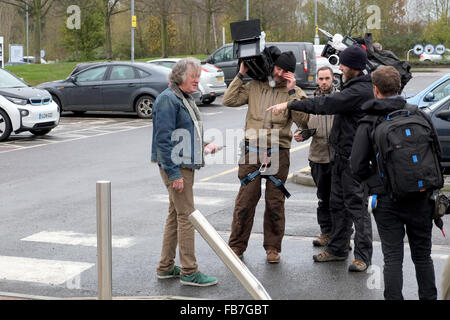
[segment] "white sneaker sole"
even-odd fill
[[[187,281],[180,280],[180,283],[184,285],[194,286],[199,287],[205,287],[214,285],[218,283],[218,280],[211,282],[203,284],[196,283]]]
[[[179,275],[169,275],[165,276],[157,275],[157,278],[160,279],[167,279],[174,278],[178,278],[181,276]]]

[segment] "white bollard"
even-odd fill
[[[244,263],[239,258],[228,245],[201,213],[200,211],[196,210],[189,217],[190,221],[205,240],[227,266],[252,296],[255,300],[271,300],[271,298],[265,289],[252,273],[248,269]]]
[[[97,240],[98,264],[97,262],[98,270],[98,299],[103,300],[112,300],[112,244],[111,221],[111,181],[97,181],[96,189],[97,201]]]

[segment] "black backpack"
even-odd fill
[[[443,172],[440,162],[440,146],[433,126],[430,120],[415,106],[407,104],[404,109],[394,111],[386,116],[379,116],[369,115],[373,124],[372,137],[377,163],[378,173],[383,183],[385,189],[394,200],[400,199],[410,193],[441,189],[444,184]]]

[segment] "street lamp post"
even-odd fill
[[[134,5],[134,0],[131,0],[131,15],[132,19],[131,32],[131,62],[134,62],[135,50],[135,37],[136,19]]]
[[[27,64],[29,61],[29,27],[29,19],[28,4],[28,0],[26,2],[26,48]]]
[[[315,0],[315,34],[314,43],[315,45],[319,45],[320,43],[320,41],[318,33],[318,25],[317,8],[317,1],[319,0]]]
[[[246,20],[249,20],[249,0],[246,0]]]

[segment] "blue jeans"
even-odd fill
[[[432,222],[433,206],[429,199],[429,193],[415,194],[404,199],[395,202],[387,196],[381,195],[379,197],[376,209],[374,209],[374,215],[381,241],[384,260],[384,282],[385,286],[384,295],[385,299],[390,300],[403,300],[402,290],[403,282],[402,268],[404,252],[404,245],[405,229],[408,237],[412,260],[415,266],[417,280],[419,291],[419,299],[424,300],[433,300],[437,299],[437,291],[435,283],[435,275],[433,262],[431,258],[432,234]]]

